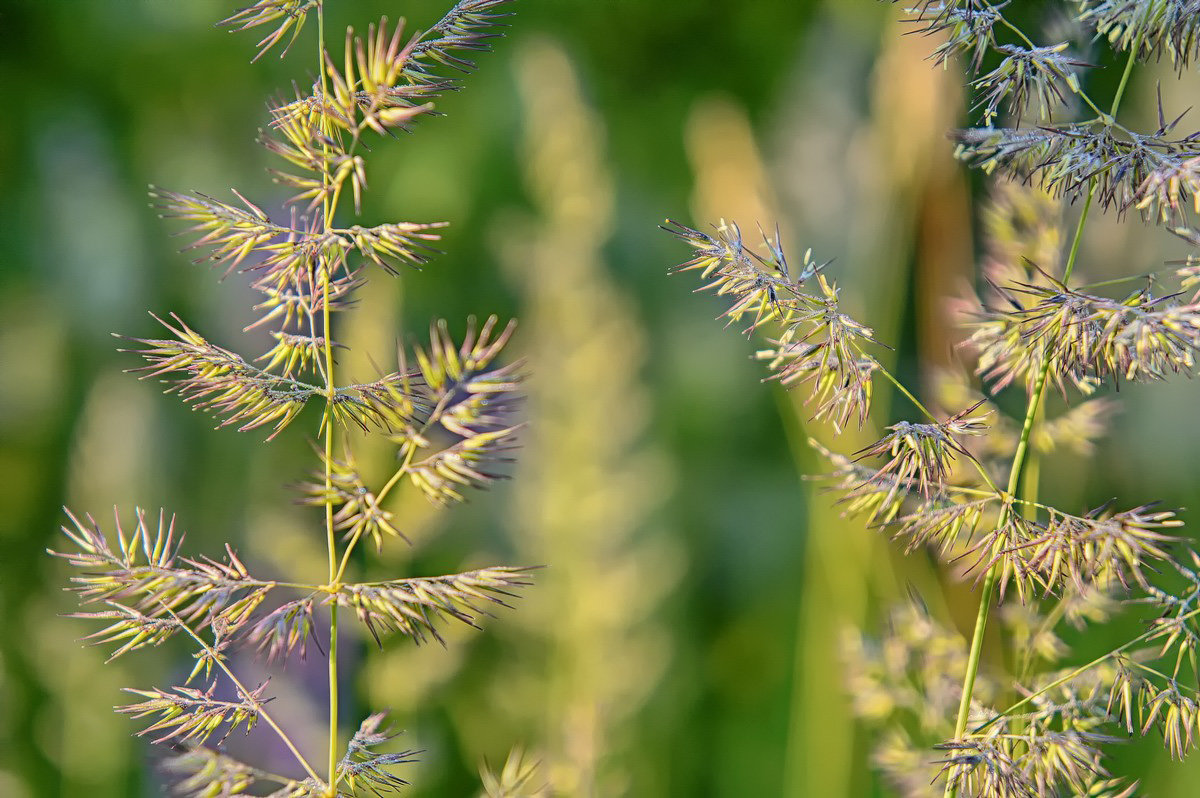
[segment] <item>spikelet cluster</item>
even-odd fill
[[[814,418],[828,420],[839,430],[853,420],[861,425],[870,410],[873,374],[878,364],[867,347],[874,342],[874,331],[840,311],[837,285],[820,273],[825,264],[813,262],[811,251],[806,252],[798,274],[793,275],[776,231],[774,239],[763,233],[763,253],[746,246],[738,225],[721,223],[712,235],[669,220],[664,228],[692,246],[695,256],[676,268],[676,272],[699,270],[704,289],[731,300],[722,316],[731,324],[749,317],[746,334],[768,325],[780,331],[757,356],[768,362],[775,378],[788,387],[805,385],[814,408]],[[805,284],[815,279],[816,291],[807,290]]]

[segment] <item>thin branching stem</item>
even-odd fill
[[[1133,282],[1153,281],[1160,275],[1176,271],[1176,265],[1161,269],[1151,270],[1131,275],[1087,283],[1079,286],[1079,291],[1092,291],[1098,288],[1108,287]]]
[[[1030,49],[1035,49],[1037,45],[1018,27],[1001,15],[998,19],[1001,24],[1012,32],[1025,43],[1026,47]]]
[[[1105,118],[1105,114],[1084,90],[1083,92],[1082,87],[1077,93],[1087,106],[1101,119]]]
[[[1177,671],[1169,675],[1145,663],[1134,661],[1129,662],[1130,668],[1134,668],[1145,673],[1157,677],[1165,682],[1178,682],[1179,675]],[[1180,685],[1185,689],[1190,690],[1195,694],[1196,690],[1186,685]]]
[[[1140,34],[1129,51],[1129,55],[1120,81],[1117,88],[1109,114],[1114,120],[1119,109],[1123,96],[1128,84],[1136,58],[1137,53],[1141,45],[1141,36]]]
[[[304,583],[275,581],[250,581],[245,583],[246,586],[259,586],[271,588],[287,588],[299,591],[309,592],[322,590],[324,586]]]
[[[980,602],[972,637],[953,739],[962,739],[966,730],[991,603],[1000,572],[1003,567],[1002,560],[998,558],[990,566],[985,576],[981,590]],[[1017,448],[1010,469],[1007,492],[1010,496],[1015,494],[1025,473],[1026,459],[1033,427],[1041,405],[1051,362],[1050,358],[1044,358],[1030,395]],[[1076,262],[1084,230],[1099,183],[1094,175],[1089,181],[1089,190],[1077,223],[1062,279],[1064,285],[1069,281]],[[1130,49],[1124,72],[1115,94],[1109,116],[1115,118],[1141,42]],[[957,786],[953,780],[947,780],[945,795],[949,798],[957,797]],[[1006,505],[1001,514],[1000,522],[1001,528],[1008,520],[1008,515],[1013,511],[1011,505]]]
[[[343,551],[340,562],[335,573],[330,580],[330,590],[336,590],[336,586],[340,586],[352,552],[358,542],[361,538],[365,527],[360,527],[354,531],[347,543]]]
[[[877,365],[876,370],[886,378],[927,418],[934,424],[939,424],[939,419],[919,401],[907,387],[890,372],[887,368],[882,365]]]
[[[1156,626],[1138,636],[1063,675],[1024,697],[971,730],[971,734],[980,734],[996,723],[1005,718],[1010,717],[1018,710],[1054,689],[1070,682],[1088,671],[1149,640],[1162,632]],[[1200,615],[1200,607],[1180,617],[1180,621],[1195,619]],[[1166,677],[1141,663],[1132,663],[1141,669]]]
[[[319,784],[323,781],[280,725],[273,719],[261,701],[241,681],[216,650],[164,603],[163,609],[203,650],[210,660],[216,663],[221,670],[232,682],[242,698],[253,705],[258,716],[273,729],[281,740],[312,779]]]
[[[328,389],[324,430],[324,477],[327,494],[333,493],[334,405],[335,380],[332,347],[330,292],[329,287],[332,274],[332,264],[325,262],[320,272],[321,285],[324,371]],[[327,797],[332,798],[336,795],[336,780],[339,755],[338,634],[338,607],[335,601],[329,604],[330,626],[328,649],[328,705],[329,725]],[[325,505],[325,520],[329,573],[328,591],[337,592],[339,576],[333,505],[328,501]],[[321,103],[328,102],[328,79],[325,54],[325,30],[324,1],[317,3],[318,37],[318,63],[321,87]],[[327,157],[323,160],[323,223],[326,233],[332,229],[332,218],[336,210],[336,199],[329,190],[332,178],[328,166],[328,145],[323,138],[322,147]],[[327,116],[321,114],[323,133],[328,125]]]
[[[408,472],[418,447],[409,446],[401,463],[376,495],[376,502],[381,505],[386,498]],[[347,543],[337,570],[331,575],[330,586],[334,589],[341,584],[341,580],[348,565],[351,554],[362,536],[362,528],[355,531]],[[426,433],[443,411],[449,397],[443,397],[430,413],[428,418],[420,428],[420,435]]]
[[[390,492],[399,482],[407,472],[416,451],[416,447],[410,445],[402,463],[377,494],[376,501],[380,506]],[[347,543],[336,571],[331,578],[330,585],[335,588],[341,584],[345,572],[348,566],[351,554],[363,535],[363,528],[356,529]]]
[[[953,739],[961,739],[965,733],[993,595],[1004,562],[998,557],[986,572],[981,589],[980,601],[970,647]],[[1045,358],[1035,380],[1027,407],[1018,444],[1011,466],[1006,491],[1009,496],[1016,493],[1023,475],[1035,418],[1038,414],[1047,381],[1047,376],[1051,362],[1049,358]],[[1064,272],[1063,283],[1068,280],[1073,269],[1098,182],[1094,177],[1090,183],[1090,189],[1075,230],[1072,244]],[[1007,524],[1012,508],[1007,504],[1002,511],[998,524],[1001,529]],[[948,780],[945,791],[946,798],[955,798],[958,790],[953,780]]]
[[[1033,520],[1039,508],[1044,508],[1037,501],[1039,495],[1041,460],[1040,454],[1035,451],[1027,457],[1024,478],[1021,483],[1020,490],[1021,507],[1026,520]],[[1066,602],[1061,600],[1047,616],[1039,632],[1048,631],[1054,628],[1065,611]],[[1025,679],[1032,664],[1035,648],[1031,645],[1024,650],[1020,667],[1017,674],[1020,679]],[[1044,420],[1046,415],[1045,406],[1039,403],[1039,409],[1035,415],[1034,424]],[[1072,249],[1077,251],[1077,244],[1082,227],[1078,227]],[[1074,257],[1072,254],[1070,261],[1073,266]],[[1089,191],[1089,203],[1092,196]]]

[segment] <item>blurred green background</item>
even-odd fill
[[[376,275],[343,325],[349,369],[370,379],[371,359],[387,366],[397,338],[421,335],[433,318],[499,315],[523,320],[513,351],[529,358],[531,428],[512,481],[462,507],[436,513],[406,493],[395,506],[414,546],[393,545],[361,565],[377,579],[503,562],[547,564],[514,612],[502,611],[483,632],[449,629],[446,648],[389,641],[380,652],[354,637],[358,675],[345,685],[353,718],[390,706],[406,745],[426,751],[405,774],[414,796],[477,794],[479,761],[500,764],[514,743],[535,750],[563,794],[655,796],[848,796],[886,794],[869,767],[869,734],[855,727],[842,691],[836,641],[844,624],[872,626],[913,585],[964,629],[975,615],[971,595],[934,577],[925,554],[905,560],[875,533],[847,523],[799,476],[817,467],[804,442],[806,417],[749,357],[755,345],[713,320],[720,307],[667,269],[687,254],[655,226],[668,216],[698,227],[721,217],[781,226],[795,258],[810,245],[842,286],[846,306],[894,345],[897,369],[916,386],[955,357],[943,301],[973,279],[975,207],[985,185],[953,164],[944,131],[965,119],[963,77],[923,60],[932,45],[897,21],[896,7],[868,0],[727,3],[716,0],[519,0],[509,33],[435,119],[371,152],[363,222],[449,220],[440,257],[398,281]],[[217,343],[249,353],[266,347],[240,329],[253,318],[247,280],[192,265],[147,202],[146,184],[225,197],[233,186],[269,210],[283,202],[254,134],[266,121],[264,101],[312,80],[313,25],[288,56],[248,63],[256,36],[213,30],[236,4],[222,0],[3,0],[0,12],[0,594],[0,796],[156,795],[150,750],[112,710],[123,686],[167,686],[186,666],[185,652],[169,647],[103,665],[104,653],[81,646],[62,567],[43,552],[57,543],[62,504],[111,519],[113,506],[169,509],[188,533],[184,552],[217,554],[226,540],[260,573],[321,573],[324,546],[316,514],[293,505],[288,487],[311,470],[315,417],[306,416],[275,442],[223,428],[121,371],[136,364],[108,334],[157,335],[147,311],[177,313]],[[1110,440],[1092,456],[1047,463],[1044,495],[1076,510],[1108,500],[1197,505],[1196,386],[1185,382],[1126,388]],[[1165,234],[1103,218],[1091,227],[1081,260],[1092,280],[1153,269],[1180,250]],[[322,663],[313,657],[271,670],[280,713],[315,750],[321,745]],[[1196,760],[1169,768],[1159,746],[1136,742],[1118,752],[1117,769],[1139,775],[1158,798],[1196,795]],[[444,0],[333,2],[331,31],[390,15],[427,28],[446,9]],[[1155,80],[1178,109],[1199,87],[1164,68],[1139,68],[1129,114],[1152,120]],[[1089,651],[1137,633],[1129,626],[1090,632]],[[391,453],[365,441],[362,458],[384,469]],[[869,441],[870,431],[848,433],[833,445],[849,452]],[[881,386],[878,423],[888,423],[890,398]]]

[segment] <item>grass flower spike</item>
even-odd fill
[[[188,248],[225,274],[245,273],[260,298],[250,329],[267,328],[273,342],[263,354],[244,356],[212,341],[173,313],[155,316],[165,330],[162,338],[125,338],[146,364],[135,370],[225,426],[242,431],[269,430],[269,441],[307,420],[317,443],[315,473],[299,487],[302,503],[320,511],[314,534],[326,541],[328,576],[312,583],[263,578],[227,544],[221,558],[183,556],[174,518],[135,511],[132,527],[120,520],[108,535],[94,519],[68,513],[66,550],[56,553],[77,570],[72,587],[86,611],[75,616],[104,624],[88,641],[111,648],[113,659],[173,639],[192,646],[194,666],[184,685],[128,691],[137,699],[117,710],[145,723],[140,733],[174,748],[165,767],[180,794],[199,796],[254,794],[307,798],[388,794],[407,786],[406,770],[421,752],[398,749],[383,712],[370,713],[352,736],[342,737],[340,627],[354,619],[377,644],[392,636],[438,640],[447,621],[476,626],[496,608],[509,607],[531,578],[528,568],[497,566],[438,576],[401,576],[360,583],[354,555],[366,540],[378,550],[406,540],[392,497],[395,487],[409,481],[435,505],[454,503],[502,478],[518,442],[522,365],[504,354],[515,325],[469,319],[460,337],[446,320],[433,321],[428,344],[401,348],[394,369],[367,383],[349,380],[338,362],[335,317],[353,305],[355,292],[373,277],[397,277],[431,258],[442,222],[386,222],[370,225],[343,220],[361,211],[374,147],[429,114],[436,99],[476,66],[470,57],[488,49],[508,8],[505,0],[461,0],[423,35],[383,19],[360,35],[349,29],[338,57],[325,44],[324,0],[259,0],[221,21],[230,30],[263,32],[254,57],[297,49],[303,33],[315,29],[319,54],[312,89],[272,105],[262,144],[281,163],[272,175],[288,196],[282,214],[233,191],[236,202],[153,187],[150,193],[161,215],[187,223]],[[243,650],[273,661],[308,652],[310,642],[328,661],[328,746],[323,763],[304,751],[281,710],[276,718],[270,683],[246,683],[238,673]],[[291,773],[275,773],[243,759],[234,732],[266,725],[292,757]],[[389,440],[398,454],[392,476],[378,485],[359,468],[354,451],[365,433]]]

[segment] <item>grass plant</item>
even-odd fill
[[[932,37],[934,64],[961,63],[971,72],[978,126],[951,133],[957,158],[997,178],[985,230],[989,249],[972,293],[956,305],[965,334],[961,351],[976,376],[947,371],[927,397],[910,389],[880,359],[882,342],[869,325],[844,313],[830,264],[806,251],[800,259],[785,250],[778,229],[744,232],[735,221],[700,229],[668,220],[665,228],[694,250],[677,271],[698,271],[705,289],[723,300],[725,322],[764,342],[757,353],[776,382],[804,396],[811,418],[838,433],[867,422],[879,386],[889,386],[916,414],[890,425],[876,442],[842,453],[813,444],[831,466],[825,477],[845,513],[887,532],[908,551],[931,550],[951,573],[974,584],[978,609],[965,637],[930,611],[920,597],[896,611],[882,640],[854,632],[847,637],[847,668],[858,713],[876,728],[874,764],[903,795],[1038,796],[1129,796],[1137,782],[1110,772],[1106,751],[1128,735],[1158,733],[1171,756],[1180,758],[1195,745],[1200,722],[1196,644],[1200,639],[1200,560],[1179,532],[1183,522],[1171,509],[1123,497],[1095,508],[1062,508],[1042,498],[1039,487],[1042,460],[1064,450],[1086,451],[1103,431],[1115,400],[1104,394],[1122,383],[1152,383],[1195,371],[1200,332],[1197,261],[1143,265],[1141,273],[1088,285],[1080,246],[1094,211],[1156,225],[1199,247],[1200,133],[1182,133],[1185,115],[1159,107],[1157,128],[1144,133],[1123,124],[1122,103],[1137,63],[1167,59],[1181,73],[1200,57],[1200,6],[1187,0],[1062,3],[1060,10],[1079,34],[1039,44],[1016,23],[1014,4],[985,0],[929,1],[907,10],[912,30]],[[1070,628],[1099,624],[1119,611],[1146,612],[1147,631],[1098,656],[1072,650]],[[1119,62],[1119,75],[1104,97],[1090,77],[1107,48]],[[983,666],[985,640],[998,615],[1004,652]],[[1074,229],[1062,229],[1062,205],[1076,207]]]
[[[317,438],[313,476],[298,486],[298,501],[316,508],[327,553],[327,577],[316,583],[260,578],[228,543],[222,556],[185,555],[175,519],[165,512],[118,512],[113,529],[67,510],[65,550],[54,553],[79,570],[72,582],[83,609],[76,616],[103,624],[88,640],[112,648],[112,659],[175,638],[192,647],[194,664],[182,685],[128,691],[134,700],[117,711],[145,721],[141,733],[167,748],[165,770],[178,793],[200,797],[245,794],[322,798],[387,793],[406,785],[404,769],[420,752],[394,749],[396,735],[381,711],[358,719],[351,735],[338,696],[347,676],[339,646],[347,622],[357,622],[377,642],[396,633],[420,642],[438,639],[443,622],[475,624],[529,583],[529,569],[499,566],[440,576],[356,581],[357,559],[365,549],[404,541],[403,524],[389,509],[389,497],[408,482],[435,505],[449,505],[503,477],[521,426],[516,417],[523,366],[501,356],[515,325],[470,319],[458,334],[444,319],[432,323],[427,342],[400,346],[396,365],[368,382],[355,381],[338,366],[335,315],[349,307],[370,277],[380,272],[395,277],[431,258],[441,223],[390,222],[364,226],[345,217],[360,212],[371,151],[432,113],[435,98],[459,87],[458,77],[473,70],[475,54],[488,49],[507,13],[507,0],[460,0],[430,30],[415,34],[384,18],[361,34],[347,29],[341,55],[328,47],[324,0],[258,0],[220,21],[225,28],[262,34],[253,57],[314,47],[313,85],[272,104],[262,144],[282,161],[273,177],[290,195],[280,212],[233,191],[234,201],[152,187],[151,195],[164,216],[185,221],[203,260],[225,272],[247,272],[260,296],[259,317],[247,330],[269,329],[273,345],[258,357],[245,357],[210,340],[174,314],[155,315],[166,333],[163,338],[124,338],[129,350],[144,359],[141,377],[166,380],[167,390],[226,426],[274,438],[304,420]],[[236,653],[249,650],[270,661],[317,651],[328,661],[327,746],[319,757],[303,747],[283,721],[267,682],[251,683],[238,673]],[[230,734],[262,724],[270,729],[291,757],[291,770],[276,773],[244,760]],[[389,477],[376,486],[356,464],[355,447],[366,435],[385,436],[397,450],[397,463]],[[484,776],[489,795],[516,795],[532,788],[530,765],[517,754],[499,775]],[[316,46],[309,45],[304,28],[316,28]]]

